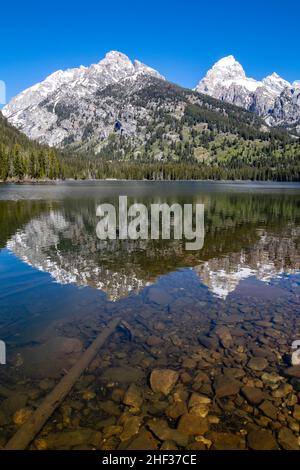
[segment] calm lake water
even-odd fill
[[[293,341],[300,340],[300,184],[268,184],[109,182],[98,183],[62,183],[51,185],[0,185],[0,339],[6,342],[7,365],[0,365],[0,447],[4,445],[77,359],[110,319],[121,315],[126,323],[113,334],[57,412],[53,415],[30,448],[144,449],[271,448],[297,448],[299,437],[299,417],[300,370],[290,370]],[[119,195],[127,195],[130,203],[197,203],[205,205],[205,236],[203,249],[186,252],[184,240],[100,241],[96,234],[96,206],[102,203],[118,204]],[[157,380],[155,369],[174,370],[173,379],[168,372]]]

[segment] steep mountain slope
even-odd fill
[[[72,176],[147,179],[218,179],[222,178],[298,180],[300,175],[300,148],[297,140],[291,139],[286,132],[269,128],[257,115],[230,104],[184,89],[165,81],[152,77],[135,83],[130,86],[126,83],[111,85],[93,97],[92,106],[88,100],[84,105],[88,111],[93,106],[105,116],[104,120],[91,119],[84,135],[84,139],[77,142],[72,139],[65,142],[69,156],[66,160],[73,169]],[[121,130],[114,130],[115,119],[122,124]],[[107,138],[102,135],[103,129],[104,125]],[[119,161],[118,165],[112,165],[112,161]],[[86,111],[85,115],[92,117]]]
[[[279,126],[288,128],[300,135],[300,84],[296,83],[292,88],[285,88],[283,92],[276,99],[272,111],[266,120],[269,125],[274,126]]]
[[[128,57],[121,53],[112,50],[99,64],[94,64],[89,67],[83,67],[71,69],[64,71],[57,71],[48,77],[41,83],[37,84],[18,95],[3,109],[3,113],[11,123],[24,132],[28,137],[50,145],[56,146],[63,145],[72,135],[78,141],[84,139],[85,124],[88,124],[93,117],[98,120],[104,117],[103,113],[97,111],[93,105],[93,97],[110,85],[124,81],[130,84],[141,82],[148,77],[156,77],[164,79],[159,73],[138,61],[132,63]],[[105,136],[105,126],[102,126],[102,135]]]
[[[200,81],[195,90],[201,93],[207,94],[216,98],[230,103],[235,104],[255,113],[264,118],[269,125],[285,127],[294,131],[300,131],[299,122],[300,124],[300,87],[298,82],[290,83],[274,73],[260,81],[247,77],[241,64],[232,56],[228,56],[218,61],[201,81]]]

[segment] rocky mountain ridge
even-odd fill
[[[86,128],[92,120],[105,120],[106,116],[101,111],[97,112],[93,104],[93,99],[103,90],[111,85],[127,83],[128,87],[138,83],[141,87],[144,80],[149,77],[154,77],[164,81],[164,78],[158,72],[136,60],[132,62],[127,56],[119,52],[111,51],[98,64],[94,64],[89,67],[82,66],[64,71],[60,70],[50,75],[42,82],[35,85],[16,96],[8,105],[4,107],[2,112],[8,121],[32,139],[53,146],[65,146],[74,135],[74,140],[80,141],[84,140]],[[99,130],[102,137],[106,137],[104,122]],[[113,109],[114,121],[118,111]],[[106,115],[111,112],[108,108]]]
[[[242,65],[231,55],[218,61],[196,87],[196,91],[239,106],[256,113],[264,119],[268,125],[276,127],[283,127],[295,132],[300,132],[300,85],[297,80],[292,84],[282,78],[275,72],[260,81],[247,77]]]
[[[297,129],[300,110],[300,87],[298,83],[292,85],[274,73],[260,82],[247,77],[243,68],[232,56],[221,59],[199,83],[194,92],[169,84],[160,73],[136,60],[132,62],[126,55],[116,51],[111,51],[97,64],[55,72],[43,81],[22,92],[3,108],[3,113],[10,123],[26,134],[29,138],[48,145],[62,148],[70,146],[84,150],[90,147],[95,154],[99,153],[114,129],[117,122],[123,135],[134,138],[139,144],[145,144],[149,138],[149,130],[145,124],[153,121],[153,128],[157,123],[157,114],[163,112],[162,120],[169,114],[179,121],[183,116],[186,103],[193,104],[200,100],[200,106],[203,105],[204,94],[254,112],[263,117],[266,123],[271,126],[280,126]],[[219,102],[207,106],[221,114],[228,113]],[[152,95],[141,100],[141,94],[151,88]],[[169,98],[166,83],[172,88],[173,96]],[[165,97],[162,92],[167,92]]]

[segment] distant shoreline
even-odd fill
[[[102,183],[104,182],[109,183],[128,182],[151,183],[200,183],[223,184],[236,184],[243,185],[241,184],[250,185],[248,184],[262,185],[266,184],[273,185],[283,184],[288,186],[293,185],[300,185],[300,181],[296,180],[295,181],[255,180],[232,180],[192,179],[163,180],[132,179],[114,179],[110,178],[104,179],[77,179],[67,178],[65,179],[58,179],[54,180],[48,179],[35,180],[31,179],[15,180],[17,179],[0,180],[0,184],[7,185],[11,185],[15,184],[20,185],[52,185],[68,183],[80,184],[85,183]]]

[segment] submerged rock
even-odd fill
[[[278,441],[281,447],[285,450],[299,450],[299,447],[298,440],[291,430],[287,428],[283,428],[279,431],[278,436]]]
[[[280,382],[284,380],[283,377],[280,376],[275,373],[263,373],[261,377],[261,379],[265,384],[270,385],[275,385],[279,382]]]
[[[300,365],[298,366],[294,366],[289,368],[285,370],[285,374],[290,377],[300,378]]]
[[[293,393],[293,387],[289,384],[285,383],[287,384],[282,384],[281,386],[272,392],[272,396],[275,398],[283,398],[290,394],[292,391]]]
[[[287,428],[281,428],[278,434],[278,441],[281,447],[285,450],[299,450],[299,447],[298,440],[291,430]]]
[[[294,408],[293,417],[298,421],[300,421],[300,405],[295,405]]]
[[[171,391],[175,385],[179,377],[178,372],[168,369],[156,369],[152,371],[150,378],[150,384],[153,392],[158,393],[162,393],[167,396]]]
[[[203,418],[200,417],[190,413],[187,413],[181,417],[177,429],[184,434],[191,436],[203,435],[207,432],[209,428],[207,419]]]
[[[256,371],[261,371],[267,368],[268,366],[268,362],[265,358],[261,357],[255,357],[251,359],[250,360],[248,363],[248,367],[253,370]]]
[[[123,427],[122,426],[114,425],[111,425],[104,427],[102,431],[103,432],[103,436],[105,439],[109,439],[110,437],[118,435],[122,433],[123,429]]]
[[[161,452],[162,451],[177,450],[178,448],[175,442],[168,440],[166,441],[164,441],[160,448]]]
[[[241,450],[245,449],[245,439],[241,436],[236,435],[231,433],[221,432],[211,432],[208,436],[212,443],[212,450]]]
[[[179,401],[172,404],[167,408],[166,407],[165,413],[169,418],[173,419],[177,419],[188,411],[186,403],[182,401]]]
[[[119,435],[121,441],[126,441],[133,437],[134,435],[138,434],[142,422],[142,418],[138,416],[131,416],[127,417],[125,422],[123,431],[120,436]]]
[[[33,410],[29,408],[23,408],[17,411],[16,411],[13,417],[13,421],[16,425],[20,426],[24,424],[32,414],[33,412]]]
[[[243,387],[242,387],[241,391],[244,396],[248,402],[252,405],[258,405],[263,401],[264,397],[264,393],[259,389],[253,387],[247,386]]]
[[[203,405],[208,405],[210,404],[212,400],[208,397],[204,395],[201,395],[197,393],[193,393],[191,396],[188,404],[189,408],[193,408],[194,406]]]
[[[254,430],[249,433],[248,436],[248,444],[251,450],[276,450],[278,449],[278,445],[276,440],[271,432],[266,430],[262,430],[258,429],[259,430]]]
[[[155,347],[161,345],[162,341],[162,339],[160,337],[152,335],[147,338],[147,344],[151,347]]]
[[[108,415],[113,416],[119,416],[121,413],[119,408],[116,403],[110,400],[102,402],[99,403],[99,409],[101,410]]]
[[[180,446],[185,447],[188,443],[188,437],[185,433],[180,430],[173,429],[169,427],[166,421],[159,419],[153,419],[146,424],[156,437],[157,437],[162,441],[173,441]]]
[[[215,332],[220,341],[220,342],[224,348],[230,348],[233,344],[233,340],[232,336],[228,327],[224,326],[218,326],[217,328],[216,326]]]
[[[73,448],[78,446],[89,445],[93,446],[99,449],[102,441],[102,434],[98,431],[92,429],[86,428],[80,428],[76,430],[69,430],[61,432],[48,434],[48,435],[36,440],[35,444],[37,448],[41,448],[41,445],[44,449],[55,450],[61,450]]]
[[[198,338],[199,344],[210,350],[216,350],[218,347],[218,339],[215,337],[209,337],[205,335],[200,335]]]
[[[197,416],[202,418],[206,418],[209,412],[209,406],[206,404],[200,404],[193,407],[189,410],[189,413]]]
[[[245,371],[241,368],[233,367],[227,367],[223,369],[224,375],[232,376],[230,377],[237,379],[241,379],[246,375]]]
[[[127,390],[125,394],[123,402],[124,404],[133,408],[133,410],[139,410],[143,402],[143,397],[142,399],[141,391],[135,384],[131,384],[129,388]]]
[[[83,390],[82,396],[83,400],[87,401],[91,401],[92,400],[96,397],[96,393],[92,391],[88,390],[84,391]]]
[[[154,450],[158,449],[159,445],[159,441],[153,436],[151,432],[150,432],[145,429],[141,429],[137,436],[130,444],[127,448],[127,450]]]
[[[217,397],[220,398],[226,397],[228,396],[235,395],[239,392],[241,387],[241,383],[238,381],[234,379],[229,376],[223,375],[216,377],[214,384],[214,389]]]
[[[266,400],[259,406],[259,409],[269,418],[276,421],[277,417],[277,409],[270,401]]]
[[[193,393],[189,401],[188,408],[189,406],[189,411],[192,415],[193,414],[202,418],[206,418],[209,412],[209,409],[211,404],[211,400],[209,397],[195,393]]]
[[[39,388],[44,391],[47,391],[53,389],[55,385],[55,381],[51,379],[46,379],[48,378],[41,380],[39,383]]]

